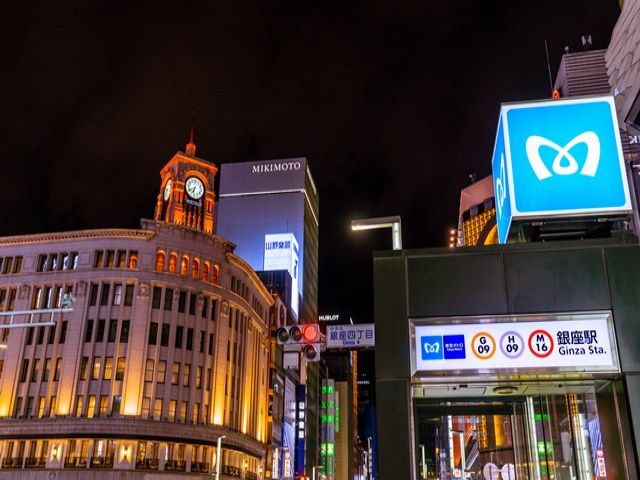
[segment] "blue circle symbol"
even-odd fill
[[[524,351],[525,343],[523,337],[518,333],[514,331],[507,331],[501,336],[499,344],[502,352],[506,357],[513,359],[517,358],[522,355]]]

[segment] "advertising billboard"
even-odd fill
[[[291,303],[291,307],[295,314],[298,315],[299,299],[298,285],[299,265],[299,245],[293,233],[284,233],[280,234],[269,234],[265,235],[264,246],[264,258],[263,271],[287,270],[290,274],[292,278]]]
[[[502,104],[492,161],[499,243],[506,243],[514,221],[554,219],[572,217],[626,216],[632,211],[614,101],[612,96],[595,97],[508,104]]]
[[[448,371],[487,373],[512,370],[519,373],[561,371],[584,372],[618,372],[617,351],[610,312],[551,316],[513,316],[471,320],[457,323],[439,322],[435,324],[414,323],[413,356],[414,372],[441,375]]]
[[[220,185],[220,196],[250,194],[261,194],[303,189],[306,169],[306,158],[289,158],[261,161],[234,163],[226,163],[221,165],[221,177],[225,180]]]

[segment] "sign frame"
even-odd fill
[[[421,317],[409,318],[409,347],[411,378],[412,382],[441,382],[444,378],[460,380],[470,379],[476,380],[496,380],[503,379],[516,380],[525,378],[529,380],[549,379],[549,377],[562,377],[569,373],[576,378],[590,378],[598,374],[620,374],[620,362],[612,312],[608,310],[582,312],[566,312],[535,314],[491,315],[473,316],[433,317]],[[581,370],[575,367],[552,366],[525,368],[481,368],[434,370],[418,370],[416,356],[416,327],[427,326],[462,325],[472,324],[490,327],[493,324],[514,324],[561,321],[578,321],[582,320],[605,320],[607,324],[607,330],[613,366],[591,366],[587,369]]]
[[[361,324],[328,324],[326,328],[326,349],[364,349],[375,348],[375,324],[371,323]],[[333,339],[333,332],[337,335],[343,333],[348,337],[351,332],[354,338],[346,338],[342,339],[339,338]],[[371,337],[366,337],[366,332],[371,332]]]

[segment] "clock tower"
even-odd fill
[[[186,146],[186,152],[177,152],[160,172],[161,184],[156,206],[154,218],[159,221],[167,222],[210,233],[214,232],[214,218],[213,214],[215,201],[214,180],[218,169],[215,165],[205,160],[196,157],[196,146],[194,142],[194,128],[192,124],[189,142]]]

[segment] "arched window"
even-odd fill
[[[161,251],[158,251],[156,257],[156,271],[161,272],[165,271],[164,270],[165,260],[165,253]]]
[[[203,280],[208,282],[209,281],[210,269],[210,263],[206,261],[205,262],[203,268]]]
[[[182,276],[186,276],[188,273],[188,269],[189,259],[187,256],[183,256],[181,262],[180,273]]]
[[[214,264],[213,269],[213,276],[212,280],[214,284],[219,285],[219,276],[220,268],[218,264]]]
[[[176,273],[177,263],[177,255],[174,253],[173,252],[170,256],[169,263],[169,272],[172,273]]]
[[[194,279],[198,279],[199,277],[199,267],[200,263],[198,259],[193,259],[192,266],[192,276]]]

